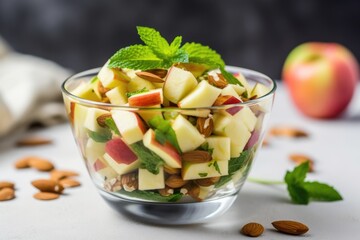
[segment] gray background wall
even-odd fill
[[[262,71],[274,78],[280,78],[282,65],[289,51],[297,45],[306,41],[331,41],[345,44],[360,60],[360,1],[352,0],[226,0],[219,1],[209,0],[65,0],[0,0],[0,35],[4,38],[18,51],[51,59],[71,69],[78,71],[102,65],[117,49],[139,41],[134,26],[143,25],[157,28],[166,38],[171,39],[177,35],[182,35],[185,41],[196,41],[209,45],[221,53],[228,65],[237,65]]]

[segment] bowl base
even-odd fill
[[[231,206],[237,197],[237,194],[235,194],[213,200],[201,202],[187,203],[164,203],[140,202],[119,197],[110,194],[104,191],[100,190],[100,194],[111,207],[117,211],[129,217],[138,221],[152,224],[171,225],[180,225],[202,223],[207,222],[225,213]]]

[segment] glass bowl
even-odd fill
[[[247,177],[253,161],[262,143],[273,102],[276,86],[275,82],[265,75],[251,70],[230,66],[226,69],[232,73],[241,73],[251,86],[260,83],[267,87],[268,93],[258,98],[241,103],[201,108],[178,108],[169,106],[161,108],[119,106],[80,98],[70,92],[79,85],[92,80],[98,73],[100,69],[92,69],[71,76],[62,85],[63,98],[76,142],[92,180],[101,195],[112,208],[132,218],[145,222],[160,224],[189,224],[206,222],[221,215],[231,207]],[[175,137],[178,144],[169,144]]]

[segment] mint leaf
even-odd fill
[[[149,91],[145,86],[144,88],[131,92],[127,92],[126,95],[129,99],[131,96],[146,92],[150,92]]]
[[[236,84],[242,86],[240,87],[244,87],[242,83],[232,74],[227,71],[226,71],[224,67],[221,67],[220,69],[221,73],[225,79],[226,79],[228,83],[232,84]]]
[[[174,50],[173,48],[170,48],[169,44],[165,38],[163,38],[159,32],[152,28],[138,26],[137,29],[139,35],[141,40],[150,48],[153,53],[154,53],[159,57],[166,59],[171,55],[176,52],[177,49]],[[177,44],[176,42],[174,45]]]
[[[88,130],[88,136],[96,142],[101,142],[103,143],[108,141],[111,140],[112,136],[111,132],[109,131],[105,131],[102,133],[95,132],[90,130]]]
[[[180,47],[182,42],[182,36],[177,36],[170,45],[170,48],[174,54]]]
[[[225,64],[220,55],[215,51],[207,46],[202,45],[198,43],[185,43],[182,47],[181,49],[186,51],[189,56],[189,62],[203,64],[208,65],[215,68],[219,67],[223,67],[226,65]]]
[[[189,57],[188,55],[184,50],[180,49],[179,50],[178,49],[172,57],[171,56],[170,62],[170,66],[174,63],[182,62],[183,63],[188,63],[189,61]]]
[[[209,174],[207,173],[199,173],[197,174],[201,177],[205,177]]]
[[[111,68],[126,68],[144,70],[157,68],[161,68],[163,65],[163,59],[161,59],[156,55],[152,51],[148,46],[138,45],[134,45],[124,48],[123,48],[116,52],[110,59],[108,67]]]
[[[216,171],[220,174],[221,174],[221,172],[217,161],[214,161],[213,165]]]
[[[118,192],[120,193],[127,196],[135,198],[140,198],[145,200],[149,200],[161,202],[176,202],[180,200],[182,198],[183,194],[179,193],[175,193],[168,196],[163,196],[158,193],[150,191],[135,190],[131,192],[128,192],[122,189]]]
[[[287,184],[302,184],[304,181],[309,170],[309,162],[305,162],[301,164],[293,169],[293,171],[287,171],[284,179]]]
[[[113,119],[111,118],[113,117],[108,117],[110,118],[106,118],[105,121],[105,125],[113,132],[117,135],[121,136],[121,135]]]
[[[303,185],[304,188],[308,193],[310,197],[311,198],[315,200],[322,201],[336,201],[344,199],[342,197],[333,187],[323,183],[315,182],[305,182]]]
[[[140,141],[129,146],[131,146],[131,147],[139,158],[140,162],[140,168],[144,168],[148,170],[150,172],[154,174],[159,174],[159,169],[164,163],[164,161],[157,155],[149,149],[144,146],[142,141]]]
[[[309,202],[309,194],[304,187],[300,184],[289,184],[287,187],[288,191],[292,201],[295,203],[300,204],[308,204]]]
[[[178,144],[175,131],[173,130],[171,126],[171,122],[169,120],[165,120],[160,116],[158,115],[150,119],[148,123],[151,128],[155,129],[155,136],[156,140],[162,144],[164,144],[168,142],[173,146],[174,146],[180,154],[181,150]]]

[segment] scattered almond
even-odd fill
[[[185,185],[188,181],[182,179],[182,177],[178,175],[171,175],[166,179],[165,184],[171,188],[179,188]]]
[[[51,144],[52,142],[52,140],[48,138],[37,136],[29,136],[31,137],[26,137],[21,139],[17,141],[16,145],[20,147],[27,146],[33,146],[44,145]]]
[[[180,173],[180,169],[178,168],[172,168],[166,165],[164,165],[164,171],[168,174],[172,175],[174,174],[178,174]]]
[[[29,164],[29,157],[25,157],[25,158],[20,159],[15,162],[15,168],[20,169],[28,168],[30,167]]]
[[[251,222],[246,224],[245,224],[242,228],[240,232],[245,235],[248,236],[253,237],[257,237],[261,235],[264,231],[264,227],[261,224],[253,222]]]
[[[289,159],[298,165],[308,161],[309,163],[309,172],[313,172],[314,170],[314,162],[309,156],[301,154],[290,154],[289,157]]]
[[[274,136],[281,136],[298,138],[301,137],[307,137],[310,135],[304,131],[303,130],[291,127],[274,127],[270,129],[270,134]]]
[[[50,179],[57,181],[58,181],[65,178],[76,176],[80,175],[76,172],[68,170],[59,170],[55,169],[50,172]]]
[[[64,187],[60,184],[53,180],[47,179],[39,179],[31,182],[31,184],[42,192],[46,192],[61,193],[64,189]]]
[[[195,183],[200,186],[207,187],[213,185],[217,182],[219,181],[220,177],[210,177],[212,178],[207,178],[199,179],[195,180]]]
[[[197,118],[196,127],[201,134],[205,136],[203,137],[208,137],[212,134],[214,127],[214,123],[212,118],[205,118],[199,117]]]
[[[165,69],[147,69],[149,70],[145,70],[145,72],[148,72],[156,75],[160,77],[160,78],[164,78],[167,74],[168,71]]]
[[[105,120],[108,118],[111,118],[111,114],[109,113],[110,114],[105,114],[99,116],[99,118],[98,116],[96,120],[99,126],[103,127],[107,127],[106,126]]]
[[[309,229],[307,226],[302,223],[295,221],[286,220],[282,220],[280,221],[276,221],[272,222],[272,225],[279,231],[283,233],[285,233],[293,235],[300,235],[306,233]]]
[[[71,188],[80,186],[81,184],[80,182],[74,179],[68,178],[64,178],[66,179],[62,179],[59,181],[60,185],[61,185],[65,188]]]
[[[41,200],[53,200],[59,198],[60,195],[56,193],[48,192],[39,192],[35,194],[32,196],[36,199]]]
[[[195,163],[201,163],[208,162],[212,160],[212,156],[211,155],[208,151],[200,150],[194,150],[182,154],[182,160],[185,161]]]
[[[3,188],[1,189],[0,190],[0,201],[5,201],[13,199],[15,197],[15,193],[14,189],[10,188]]]
[[[217,74],[217,78],[211,75],[208,76],[208,80],[209,84],[210,84],[218,88],[222,88],[221,89],[225,88],[228,84],[228,83],[225,78],[224,78],[222,74]]]
[[[7,181],[0,181],[0,190],[4,188],[9,188],[14,189],[14,185],[15,187],[14,183]]]
[[[33,157],[29,157],[28,163],[30,167],[32,167],[40,171],[52,171],[50,170],[54,169],[54,165],[48,160],[40,157],[35,157],[35,156]]]
[[[136,72],[135,74],[139,77],[148,81],[156,83],[162,83],[165,81],[162,78],[157,75],[154,74],[150,72],[144,71],[140,71],[142,72]]]

